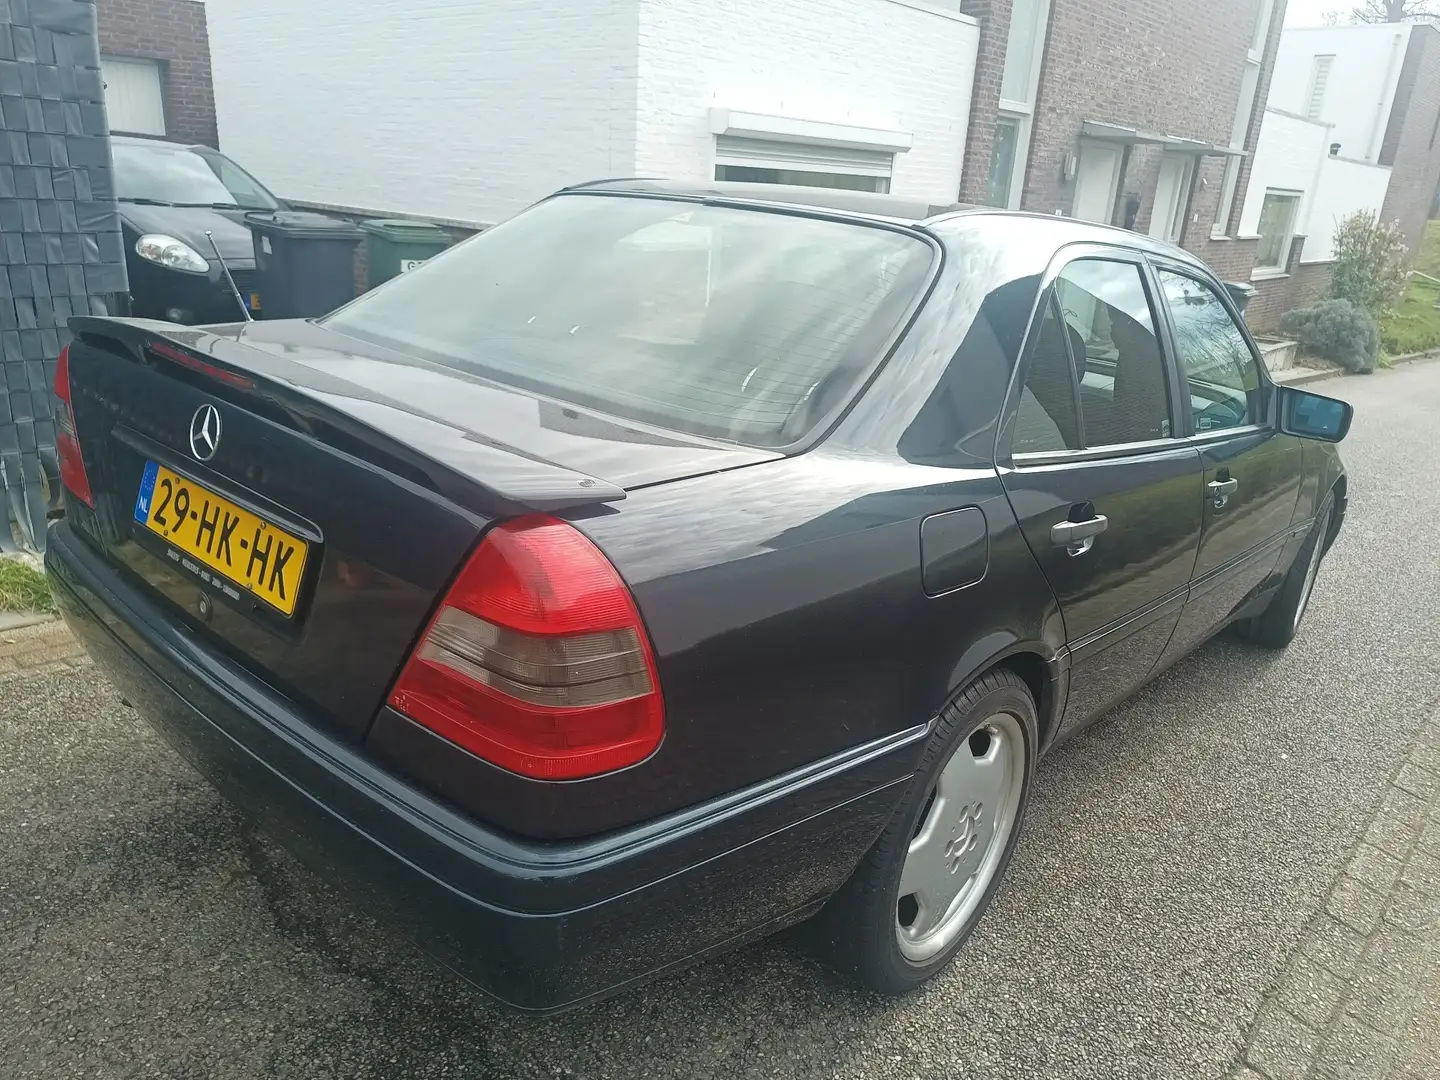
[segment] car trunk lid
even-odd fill
[[[140,320],[74,319],[69,368],[75,427],[97,505],[68,510],[77,527],[131,577],[153,589],[180,621],[305,706],[317,720],[354,739],[362,737],[444,588],[490,522],[534,511],[586,512],[625,499],[625,488],[773,458],[771,453],[705,445],[650,432],[351,341],[301,322],[199,330]]]

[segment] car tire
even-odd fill
[[[947,966],[975,928],[994,897],[1015,850],[1033,778],[1038,726],[1034,697],[1022,679],[1003,667],[985,674],[960,693],[940,715],[914,776],[893,818],[844,887],[827,904],[817,921],[830,961],[872,990],[897,995],[920,986]]]
[[[1306,611],[1325,551],[1334,513],[1334,500],[1332,494],[1326,498],[1280,588],[1263,613],[1247,621],[1242,628],[1245,637],[1263,648],[1279,650],[1288,646],[1295,636]]]

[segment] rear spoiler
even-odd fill
[[[555,511],[624,500],[627,492],[619,485],[471,433],[458,437],[454,425],[378,396],[367,396],[364,387],[297,363],[281,355],[252,347],[217,326],[208,330],[149,320],[78,315],[68,322],[76,341],[114,353],[118,344],[139,363],[168,362],[197,371],[238,392],[258,395],[291,412],[319,415],[323,420],[367,442],[383,441],[385,450],[433,478],[435,489],[460,504],[488,518],[503,514]]]

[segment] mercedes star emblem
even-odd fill
[[[217,409],[212,405],[207,404],[200,407],[193,416],[189,433],[191,450],[195,458],[202,462],[208,462],[214,457],[218,449],[222,430],[221,418]]]

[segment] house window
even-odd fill
[[[105,102],[110,129],[114,132],[158,136],[167,135],[163,101],[161,65],[155,60],[101,56],[102,79],[105,85]]]
[[[1325,96],[1331,69],[1335,57],[1331,55],[1317,55],[1314,59],[1309,96],[1307,100],[1306,116],[1311,119],[1320,119],[1323,111]]]
[[[1000,110],[991,157],[987,202],[991,205],[1015,209],[1020,206],[1033,126],[1033,116],[1041,70],[1051,0],[1014,0],[1001,80]]]
[[[831,188],[889,193],[895,154],[891,152],[775,140],[754,139],[720,134],[716,141],[715,180]]]
[[[1216,218],[1212,228],[1212,235],[1217,237],[1225,235],[1233,213],[1245,140],[1254,111],[1265,45],[1268,39],[1273,9],[1273,0],[1260,0],[1251,43],[1245,58],[1240,90],[1229,146],[1234,153],[1228,158]]]
[[[1298,192],[1266,191],[1258,224],[1259,239],[1255,264],[1257,270],[1282,270],[1287,265],[1296,217],[1301,196]]]
[[[988,205],[998,207],[1010,207],[1012,193],[1015,183],[1017,149],[1023,118],[1001,115],[996,124],[991,156],[986,201]]]

